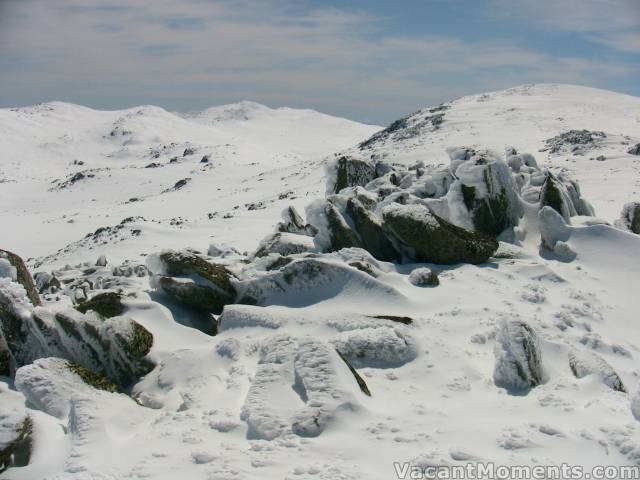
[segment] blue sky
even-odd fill
[[[187,111],[247,99],[273,106],[305,107],[366,122],[384,124],[419,108],[466,95],[526,83],[547,82],[576,83],[640,95],[640,0],[323,0],[0,0],[0,107],[17,106],[52,100],[68,101],[108,110],[143,104],[157,104],[170,110]]]

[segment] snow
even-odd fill
[[[532,85],[452,101],[434,128],[433,112],[422,111],[408,121],[412,134],[399,130],[361,150],[355,145],[371,136],[377,129],[305,110],[273,109],[246,102],[182,116],[151,106],[110,113],[57,102],[0,112],[0,226],[0,245],[25,256],[32,271],[52,271],[67,289],[78,278],[90,280],[97,288],[122,289],[126,297],[126,314],[155,336],[150,358],[157,366],[123,395],[82,388],[66,371],[58,374],[53,360],[39,360],[19,370],[15,384],[5,378],[0,383],[0,416],[9,424],[31,414],[36,440],[31,466],[10,470],[12,479],[84,480],[121,478],[266,479],[331,479],[394,478],[394,462],[418,465],[461,465],[482,460],[508,465],[627,465],[640,463],[640,386],[637,282],[640,277],[640,236],[612,227],[625,204],[638,200],[640,157],[625,153],[640,140],[640,99],[589,88],[564,85]],[[143,265],[162,271],[153,254],[164,249],[192,247],[216,262],[232,264],[243,251],[253,252],[290,203],[307,214],[307,221],[322,215],[326,168],[340,151],[426,169],[439,166],[450,170],[423,187],[437,197],[452,189],[456,164],[468,154],[467,149],[528,152],[504,157],[525,172],[536,164],[575,179],[598,217],[572,217],[570,226],[554,210],[523,205],[517,245],[502,243],[497,256],[484,265],[399,265],[378,261],[361,249],[352,248],[314,258],[298,254],[292,263],[272,271],[256,268],[249,280],[241,275],[233,285],[258,299],[258,305],[228,305],[218,319],[219,335],[204,334],[193,314],[166,301],[149,284]],[[548,140],[570,130],[605,131],[595,147],[577,156],[571,150],[542,151]],[[0,274],[0,290],[27,317],[32,310],[21,287]],[[411,284],[410,274],[424,268],[439,272],[440,284],[426,289]],[[515,362],[543,372],[539,385],[522,385]],[[44,295],[46,309],[68,309],[72,300],[62,292]],[[522,346],[522,322],[529,326],[538,363],[528,361]],[[522,198],[535,202],[545,175],[531,175]],[[589,373],[577,379],[570,367],[570,357],[591,359]],[[60,189],[50,183],[84,170],[92,175]],[[367,383],[371,397],[364,394],[337,349]],[[426,206],[388,206],[423,218],[429,214]],[[610,369],[619,377],[629,394],[609,388]],[[374,277],[347,264],[357,259],[371,263]],[[180,190],[160,193],[187,176],[193,179]],[[285,236],[310,249],[309,238]],[[101,328],[123,326],[118,317]],[[109,260],[107,266],[94,265],[102,254]],[[11,433],[2,425],[0,439]],[[111,228],[83,238],[100,227]],[[143,168],[154,161],[162,167]]]

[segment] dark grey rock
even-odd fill
[[[343,188],[358,186],[364,186],[368,183],[376,178],[376,171],[375,166],[364,160],[353,158],[354,157],[343,156],[338,159],[336,165],[334,193],[339,193]]]
[[[486,262],[498,248],[498,241],[479,232],[472,232],[453,225],[432,212],[425,206],[416,204],[412,205],[402,205],[394,204],[383,208],[384,227],[391,233],[404,248],[404,254],[413,261],[441,264],[470,263],[476,264]]]
[[[346,211],[351,219],[357,233],[358,233],[363,248],[376,258],[383,261],[399,261],[401,256],[388,238],[381,221],[372,213],[365,208],[362,203],[354,198],[348,199]]]

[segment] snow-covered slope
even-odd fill
[[[366,155],[374,155],[387,161],[410,164],[420,160],[428,164],[448,164],[446,148],[460,146],[486,148],[502,152],[509,147],[534,154],[539,165],[568,170],[579,182],[583,192],[594,205],[597,215],[611,221],[618,216],[623,204],[640,194],[640,157],[627,154],[630,146],[640,142],[640,98],[592,88],[572,85],[538,84],[516,87],[506,90],[465,97],[434,107],[423,109],[395,123],[388,129],[354,150]],[[594,132],[604,132],[606,137],[596,139],[596,143],[578,147],[577,153],[570,151],[573,146],[569,143],[555,153],[546,141],[569,131],[585,129]]]
[[[121,235],[116,245],[109,239],[100,248],[114,258],[124,259],[167,245],[198,245],[212,240],[230,243],[241,249],[251,248],[255,241],[270,230],[284,207],[292,201],[306,202],[306,195],[317,195],[322,191],[320,163],[325,156],[350,146],[379,129],[312,111],[285,108],[273,109],[250,102],[211,108],[202,112],[185,115],[171,113],[157,107],[147,106],[112,112],[94,110],[81,106],[54,102],[25,108],[0,110],[0,225],[12,227],[0,230],[0,245],[27,257],[36,257],[54,253],[100,228],[116,226],[125,218],[135,217],[137,236]],[[72,258],[92,258],[94,245],[85,241],[71,245],[67,251],[48,260],[64,264]],[[182,188],[174,188],[180,180],[187,180]]]
[[[30,325],[28,340],[41,350],[52,340],[47,326],[67,317],[80,326],[97,324],[99,314],[71,311],[70,306],[101,293],[121,291],[121,309],[102,327],[140,325],[154,336],[148,357],[156,367],[124,392],[91,389],[62,360],[37,358],[0,383],[0,448],[31,418],[34,442],[30,466],[7,470],[7,478],[65,480],[140,478],[167,479],[370,479],[415,478],[404,468],[450,467],[483,462],[498,465],[570,465],[583,467],[640,465],[640,329],[636,294],[640,268],[640,236],[611,225],[627,202],[638,201],[640,156],[626,153],[640,142],[640,98],[568,85],[532,85],[465,98],[420,111],[382,130],[305,111],[269,108],[247,102],[182,116],[149,106],[122,112],[99,112],[62,103],[0,112],[1,172],[0,245],[32,257],[31,270],[53,271],[61,286],[46,289],[50,277],[38,275],[35,282],[45,292],[42,307],[33,307],[17,282],[18,274],[0,257],[0,309],[14,311]],[[436,229],[442,225],[426,207],[471,230],[477,226],[458,197],[459,217],[445,207],[464,182],[476,184],[471,200],[493,195],[509,205],[509,243],[447,226],[452,248],[495,245],[487,256],[467,262],[417,263],[417,249],[394,250],[401,235],[392,222],[394,213]],[[543,204],[541,192],[553,181],[572,190],[571,202],[582,207],[563,220],[563,209]],[[80,363],[87,334],[63,324],[59,339]],[[275,236],[257,244],[289,204],[309,207],[307,225],[290,211]],[[370,233],[367,249],[387,252],[394,262],[381,261],[353,244],[364,243],[362,231]],[[340,158],[353,158],[356,172],[339,178]],[[320,200],[339,180],[349,184],[336,195]],[[509,194],[483,191],[482,185],[508,185]],[[326,241],[351,246],[330,253]],[[191,245],[200,251],[159,252]],[[354,198],[368,207],[355,216]],[[579,180],[582,198],[570,179]],[[83,239],[85,232],[109,226]],[[111,358],[106,346],[98,357]],[[85,178],[67,179],[82,170]]]

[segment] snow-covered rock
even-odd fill
[[[70,309],[55,311],[45,307],[33,307],[21,285],[6,279],[0,279],[0,336],[3,340],[9,353],[11,372],[40,358],[57,357],[66,359],[98,373],[102,374],[121,385],[127,385],[149,371],[152,365],[145,357],[149,353],[153,340],[152,335],[143,327],[131,319],[120,317],[102,319]]]
[[[232,303],[236,297],[236,291],[231,282],[233,275],[224,265],[212,263],[193,252],[167,250],[151,257],[148,261],[149,270],[154,274],[153,285],[175,300],[191,308],[204,311],[219,314],[226,303]]]
[[[620,217],[615,223],[618,227],[626,230],[636,234],[640,234],[640,202],[630,202],[625,204],[620,215]]]
[[[541,352],[537,335],[530,325],[521,320],[504,321],[499,329],[496,341],[495,351],[496,361],[493,376],[496,385],[511,390],[525,390],[540,385],[543,381],[542,359]]]
[[[596,375],[609,387],[613,390],[626,393],[626,389],[622,381],[611,365],[600,356],[592,352],[571,352],[569,355],[569,365],[572,372],[577,378],[582,378],[588,375]]]

